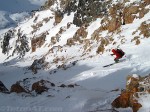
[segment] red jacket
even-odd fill
[[[115,59],[119,59],[122,58],[123,55],[118,51],[114,49],[112,49],[113,54],[116,55]]]

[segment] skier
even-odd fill
[[[116,56],[114,60],[117,64],[119,62],[119,58],[120,60],[124,55],[125,53],[120,49],[112,49],[113,54],[111,54],[112,56],[115,55]]]

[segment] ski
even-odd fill
[[[126,61],[124,60],[126,59],[122,60],[118,60],[120,61],[116,63],[116,62],[103,66],[104,67],[109,67],[113,65],[118,63]]]
[[[117,63],[113,63],[109,64],[102,67],[108,67],[113,65]]]

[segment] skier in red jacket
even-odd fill
[[[114,60],[117,64],[119,62],[119,58],[120,60],[124,55],[125,53],[120,49],[112,49],[113,54],[111,54],[112,56],[115,55],[116,56]]]

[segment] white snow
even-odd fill
[[[93,23],[87,28],[88,35],[87,36],[88,39],[92,37],[91,36],[95,30],[99,28],[100,27],[101,19],[98,18],[95,22],[91,22]]]
[[[140,77],[136,74],[134,74],[131,76],[138,79]]]
[[[143,107],[139,109],[139,112],[149,112],[150,110],[149,102],[150,100],[150,95],[148,94],[144,95],[141,95],[139,101],[138,99],[139,102],[142,106]]]

